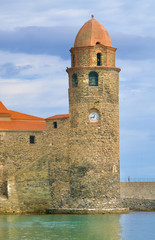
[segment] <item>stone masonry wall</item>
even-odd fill
[[[52,207],[54,208],[58,208],[67,207],[68,205],[69,200],[70,196],[70,184],[69,163],[69,134],[70,128],[69,119],[67,118],[65,119],[64,119],[47,120],[47,126],[46,145],[48,146],[49,162],[50,162],[49,167],[49,173],[50,185],[51,197]],[[53,128],[53,122],[57,120],[57,128]]]
[[[46,157],[40,159],[28,165],[28,166],[12,177],[11,176],[8,180],[8,199],[4,201],[4,204],[0,203],[0,213],[25,213],[23,212],[29,213],[33,212],[34,213],[41,213],[45,212],[46,209],[50,207],[51,202],[49,173],[49,163],[47,155]]]
[[[122,200],[124,207],[128,207],[132,210],[154,211],[155,209],[155,182],[121,182],[120,187],[120,191]]]
[[[76,67],[96,66],[97,66],[97,53],[100,53],[101,55],[101,65],[104,66],[108,66],[115,67],[115,53],[116,49],[114,48],[106,49],[108,48],[102,45],[97,45],[93,47],[79,48],[73,48],[70,50],[72,54],[72,60],[74,54],[75,58]],[[71,66],[73,67],[73,62],[71,62]]]
[[[46,150],[45,149],[46,147],[44,138],[45,136],[45,132],[36,132],[16,131],[11,131],[7,132],[3,132],[3,138],[0,142],[0,163],[1,167],[0,172],[1,170],[0,179],[0,191],[1,189],[0,195],[5,195],[6,193],[6,185],[7,179],[11,176],[12,176],[18,171],[26,167],[28,164],[45,155]],[[30,136],[35,136],[35,144],[30,144]]]
[[[89,49],[87,50],[79,50],[77,53],[77,65],[80,66],[88,66],[90,63],[90,56]]]
[[[122,199],[123,198],[130,198],[143,199],[147,199],[154,200],[155,198],[155,182],[121,182],[120,189]]]
[[[56,208],[65,207],[69,200],[70,196],[70,187],[68,165],[68,140],[69,124],[68,118],[65,119],[47,120],[47,131],[42,133],[26,132],[14,132],[6,133],[6,137],[1,148],[3,152],[2,156],[4,160],[5,175],[6,185],[6,197],[5,201],[0,202],[0,212],[36,212],[43,211],[48,208]],[[29,142],[29,135],[35,135],[36,137],[36,144],[30,145]],[[54,128],[53,121],[57,121],[57,128]],[[12,153],[12,158],[10,157],[8,162],[8,155]]]

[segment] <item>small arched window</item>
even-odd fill
[[[97,53],[97,66],[101,66],[101,53]]]
[[[77,74],[74,73],[72,76],[72,87],[74,88],[78,86],[78,81]]]
[[[73,53],[72,58],[72,67],[75,67],[75,55]]]
[[[89,86],[98,86],[98,76],[97,72],[93,72],[95,71],[89,73]]]

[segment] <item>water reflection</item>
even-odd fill
[[[121,239],[122,240],[135,240],[133,239],[140,240],[155,240],[155,212],[131,212],[130,214],[126,214],[120,215],[120,223],[122,228]]]
[[[78,240],[120,240],[121,231],[120,220],[120,215],[115,215],[110,215],[57,215],[35,216],[0,216],[0,239],[3,240]]]

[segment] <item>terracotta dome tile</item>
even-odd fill
[[[111,39],[107,31],[96,19],[92,18],[91,20],[87,21],[79,31],[77,35],[75,40],[74,47],[82,47],[91,46],[95,46],[97,42],[106,46],[112,47]]]

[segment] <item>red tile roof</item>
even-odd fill
[[[26,114],[14,111],[10,110],[9,109],[9,113],[11,114],[11,119],[12,119],[16,120],[14,119],[19,120],[43,120],[43,118],[38,117]]]
[[[44,131],[46,129],[46,125],[45,121],[28,121],[18,120],[20,121],[16,120],[12,120],[10,121],[0,121],[0,131]]]
[[[46,120],[53,119],[58,119],[69,118],[69,114],[63,114],[61,115],[55,115],[51,117],[46,118]]]
[[[10,114],[8,110],[0,100],[0,117],[10,117]]]
[[[30,115],[14,111],[10,110],[7,109],[1,101],[0,104],[0,131],[42,131],[46,129],[46,123],[45,119]],[[1,121],[1,117],[10,117],[10,120],[9,118],[5,121],[2,119]]]
[[[8,110],[0,100],[0,113],[8,113]]]
[[[7,109],[1,101],[0,104],[0,131],[42,131],[46,130],[46,123],[45,119],[39,117],[34,116],[22,113]],[[57,115],[47,118],[46,118],[47,120],[52,119],[64,119],[69,117],[69,114],[63,114],[61,115]],[[8,116],[10,117],[10,121],[9,118],[5,121],[2,119],[1,121],[1,117],[5,117]]]

